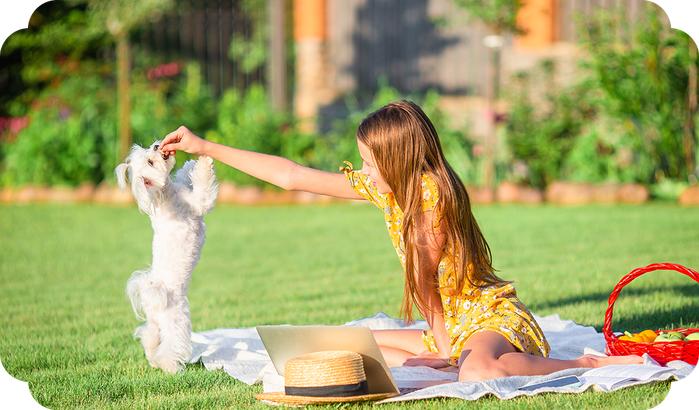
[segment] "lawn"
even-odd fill
[[[173,377],[148,367],[139,344],[130,337],[137,324],[123,290],[130,273],[149,264],[151,232],[147,217],[133,208],[80,205],[29,205],[25,206],[0,206],[0,300],[1,318],[0,359],[9,373],[28,382],[37,401],[50,408],[238,408],[252,406],[267,408],[253,399],[262,386],[246,386],[221,371],[209,372],[200,365],[188,366],[186,371]],[[190,299],[194,331],[223,327],[248,327],[261,324],[338,324],[380,312],[397,315],[403,288],[399,262],[390,244],[379,210],[362,203],[283,207],[218,207],[207,218],[207,242],[191,283]],[[514,280],[521,299],[538,315],[556,314],[601,329],[608,295],[621,276],[636,267],[665,260],[699,268],[699,210],[657,203],[643,206],[536,207],[518,206],[480,206],[474,211],[493,251],[495,265],[502,277]],[[699,284],[675,272],[653,272],[627,285],[615,307],[614,329],[631,330],[682,325],[699,327]],[[547,395],[503,401],[487,398],[472,402],[449,399],[390,405],[382,408],[593,408],[638,409],[652,407],[663,400],[669,389],[668,382],[632,388],[609,394],[590,392],[578,395]]]

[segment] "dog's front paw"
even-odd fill
[[[213,160],[211,157],[204,155],[203,155],[199,157],[198,161],[202,163],[203,165],[207,165],[208,167],[212,167],[213,165]]]

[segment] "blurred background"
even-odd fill
[[[281,156],[317,168],[335,171],[344,159],[359,163],[354,134],[364,115],[395,99],[408,98],[420,103],[437,127],[447,158],[469,188],[474,202],[578,203],[601,202],[637,203],[655,199],[699,204],[697,122],[697,48],[685,33],[670,29],[664,12],[645,0],[123,0],[117,1],[70,0],[48,2],[35,11],[27,29],[11,35],[0,53],[0,200],[7,202],[58,201],[129,202],[130,198],[114,189],[113,168],[124,158],[131,143],[149,144],[182,124],[211,141]],[[272,187],[217,163],[223,202],[295,201],[314,197],[276,193]]]

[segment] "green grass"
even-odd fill
[[[151,234],[149,220],[133,208],[82,206],[33,205],[0,207],[0,310],[0,357],[9,374],[29,382],[35,398],[49,408],[233,408],[250,407],[267,408],[253,400],[262,387],[242,384],[220,371],[208,372],[200,365],[189,366],[185,372],[173,377],[148,367],[139,344],[130,337],[136,323],[123,289],[131,272],[149,264]],[[201,261],[193,276],[190,298],[194,330],[247,327],[262,324],[339,324],[381,311],[396,316],[401,301],[402,281],[398,259],[392,249],[379,210],[360,204],[338,204],[323,206],[271,207],[220,207],[207,217],[208,235]],[[476,216],[493,250],[495,266],[503,278],[514,280],[521,299],[538,315],[556,314],[601,329],[610,291],[621,276],[633,268],[653,262],[668,261],[699,267],[699,209],[681,208],[666,203],[641,206],[540,207],[496,206],[476,208]],[[654,272],[641,277],[625,288],[615,307],[614,329],[627,330],[685,325],[699,328],[699,284],[675,272]],[[388,406],[384,408],[604,408],[650,408],[663,400],[670,386],[667,382],[622,390],[611,394],[546,395],[502,401],[489,397],[474,402],[440,399]]]

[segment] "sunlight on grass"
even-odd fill
[[[139,344],[130,337],[137,323],[123,290],[130,272],[149,265],[151,230],[148,219],[134,208],[33,205],[0,207],[0,234],[4,248],[0,256],[0,304],[2,308],[0,357],[8,372],[30,383],[34,396],[47,407],[133,408],[264,407],[253,400],[261,386],[247,386],[220,372],[207,372],[201,365],[189,366],[184,373],[171,377],[148,367]],[[403,288],[400,266],[384,228],[382,216],[375,208],[358,204],[336,204],[324,206],[262,207],[220,207],[207,217],[207,241],[189,291],[194,331],[281,323],[302,324],[339,324],[381,311],[397,316]],[[645,206],[598,206],[567,208],[512,206],[479,207],[474,211],[494,253],[494,264],[503,278],[514,280],[520,297],[536,315],[553,314],[601,329],[608,296],[618,279],[632,269],[653,262],[669,261],[699,267],[699,210],[653,203]],[[699,284],[675,272],[652,272],[636,280],[623,290],[615,306],[614,329],[631,331],[680,325],[698,327]],[[667,382],[624,390],[611,394],[547,395],[504,401],[486,397],[476,402],[437,400],[389,406],[385,408],[621,408],[649,408],[660,402],[669,390]]]

